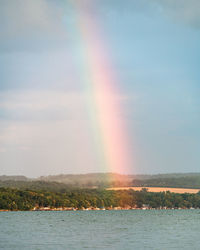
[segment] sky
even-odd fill
[[[200,0],[194,0],[61,0],[0,0],[0,175],[24,175],[30,177],[57,174],[104,172],[117,172],[125,174],[149,174],[179,172],[200,172],[200,26]]]

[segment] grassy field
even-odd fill
[[[179,188],[175,188],[159,187],[112,187],[114,188],[109,188],[106,190],[127,190],[131,189],[136,191],[140,191],[144,188],[148,189],[149,192],[164,192],[169,191],[173,193],[180,193],[178,194],[186,193],[190,193],[190,194],[194,193],[194,194],[199,192],[200,190],[200,189],[193,189]]]

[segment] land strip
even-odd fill
[[[145,188],[146,190],[147,188],[148,192],[165,192],[170,191],[172,193],[177,193],[181,194],[186,193],[195,194],[199,192],[200,190],[200,189],[192,189],[180,188],[176,188],[160,187],[114,187],[110,188],[107,188],[107,190],[116,190],[114,191],[123,190],[127,190],[132,189],[130,190],[140,191]]]

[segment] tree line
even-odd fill
[[[89,189],[63,190],[58,192],[54,191],[36,190],[24,190],[9,188],[0,188],[0,210],[8,210],[15,211],[20,210],[22,211],[31,210],[36,207],[37,208],[47,207],[52,208],[58,208],[60,207],[65,208],[69,207],[78,209],[89,208],[101,208],[110,209],[115,207],[128,208],[140,208],[144,207],[153,208],[200,208],[200,193],[194,194],[178,194],[169,192],[165,192],[155,193],[149,192],[145,189],[140,191],[128,190],[117,190],[119,191],[100,189]]]

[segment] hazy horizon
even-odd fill
[[[124,174],[189,173],[200,171],[200,60],[200,0],[172,0],[129,0],[125,1],[105,0],[36,0],[32,1],[14,0],[1,0],[0,5],[0,114],[0,175],[23,175],[31,178],[48,175],[108,172],[117,172]]]
[[[0,177],[3,176],[11,177],[14,176],[21,176],[25,177],[29,179],[36,179],[42,177],[54,176],[69,175],[79,176],[80,175],[87,175],[104,174],[122,175],[127,176],[148,176],[171,175],[191,175],[200,174],[200,172],[167,172],[149,173],[144,173],[124,174],[119,173],[115,172],[87,172],[83,173],[63,173],[49,174],[34,176],[30,176],[22,174],[16,174],[18,175],[10,174],[8,175],[4,174],[0,175]]]

